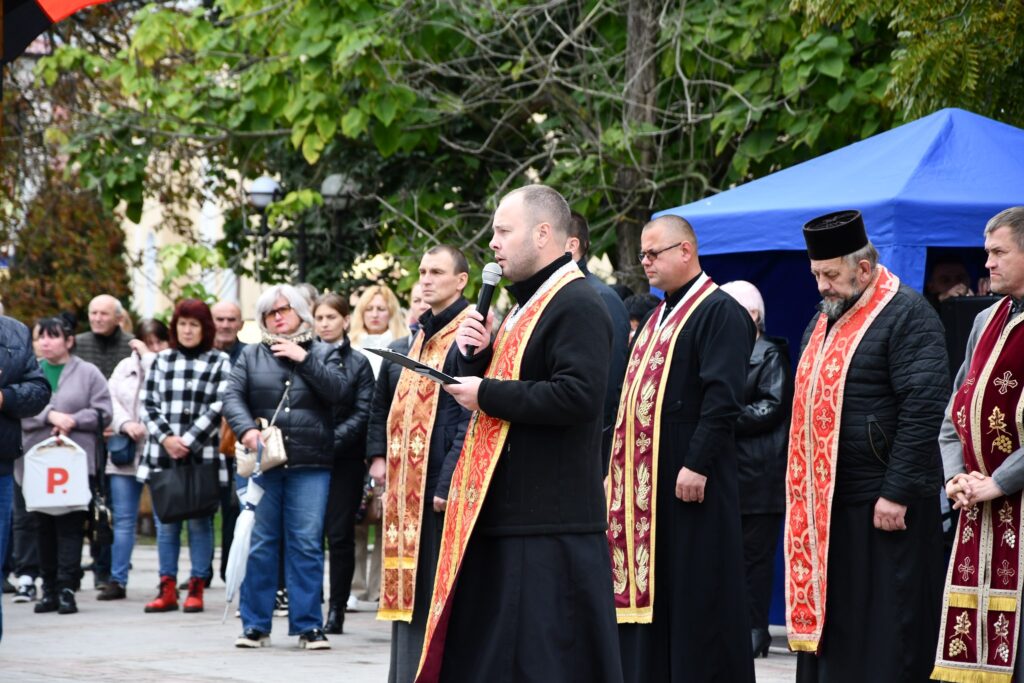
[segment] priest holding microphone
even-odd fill
[[[452,482],[418,681],[622,680],[608,553],[601,466],[602,413],[612,337],[611,322],[602,302],[565,250],[571,211],[563,196],[547,186],[530,185],[505,195],[494,214],[491,247],[517,304],[498,328],[492,345],[493,316],[471,311],[459,327],[455,341],[460,352],[458,384],[445,385],[445,390],[473,413]]]

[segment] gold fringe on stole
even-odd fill
[[[978,595],[973,593],[972,594],[962,593],[950,593],[949,600],[949,607],[973,609],[978,609]]]
[[[390,609],[379,609],[377,619],[381,620],[398,621],[411,622],[412,618],[412,610]]]
[[[647,607],[635,607],[637,608],[624,607],[616,608],[616,613],[617,623],[621,624],[625,623],[648,624],[652,623],[653,617],[653,608],[649,606]]]
[[[382,562],[385,569],[416,569],[416,560],[413,558],[387,558]]]
[[[1012,673],[993,672],[979,671],[975,669],[962,669],[944,666],[936,666],[931,673],[930,679],[952,683],[1011,683]]]
[[[988,610],[993,611],[998,611],[1015,612],[1017,608],[1017,599],[1013,597],[991,596],[988,601]]]
[[[813,653],[817,651],[817,647],[818,643],[816,641],[804,640],[789,640],[789,646],[791,651],[796,652],[809,652]]]

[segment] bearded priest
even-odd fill
[[[722,681],[752,683],[754,678],[744,577],[734,426],[742,410],[748,362],[755,339],[755,327],[749,314],[704,273],[699,262],[697,237],[687,220],[668,214],[652,221],[643,228],[639,258],[651,285],[667,293],[665,298],[637,328],[627,365],[612,442],[607,532],[625,682],[662,682],[681,683]]]
[[[799,653],[797,682],[925,681],[929,676],[936,643],[943,566],[938,494],[943,481],[937,439],[948,395],[949,379],[943,328],[932,306],[878,261],[878,252],[868,239],[861,213],[850,209],[808,221],[803,230],[812,272],[823,300],[804,334],[803,349],[796,375],[786,482],[785,579],[789,647]]]

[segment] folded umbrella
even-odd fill
[[[226,589],[225,596],[226,603],[222,623],[226,621],[230,607],[245,577],[255,519],[255,510],[263,495],[264,490],[257,482],[259,476],[255,475],[250,480],[246,488],[238,491],[239,498],[242,508],[236,521],[234,535],[229,554],[225,576]]]

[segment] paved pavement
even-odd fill
[[[354,683],[386,682],[391,624],[377,621],[373,613],[348,613],[343,636],[330,636],[331,651],[308,652],[297,648],[297,637],[287,637],[287,619],[275,617],[271,647],[258,650],[234,649],[233,640],[242,630],[233,610],[223,624],[224,588],[218,578],[206,594],[206,612],[195,614],[173,613],[145,614],[142,606],[156,595],[157,559],[155,546],[136,546],[126,601],[97,602],[88,575],[78,596],[79,613],[72,615],[34,614],[32,604],[12,604],[10,595],[3,595],[3,640],[0,644],[0,681],[16,683],[67,683],[83,681],[182,682],[208,683],[230,681],[343,681]],[[795,657],[776,648],[768,658],[756,661],[758,683],[787,683],[795,679]],[[183,549],[181,568],[188,567],[187,551]]]

